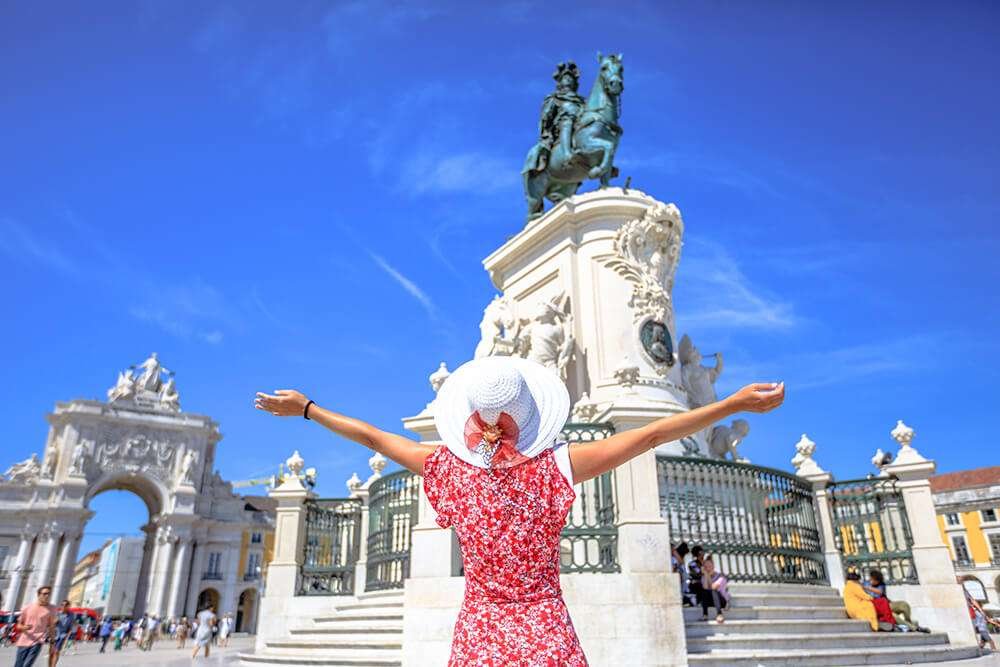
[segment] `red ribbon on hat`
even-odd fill
[[[491,465],[495,467],[509,467],[529,459],[518,451],[516,446],[519,438],[519,429],[515,420],[505,412],[501,412],[496,424],[488,424],[476,410],[470,416],[465,425],[464,432],[465,441],[470,450],[475,450],[485,440],[488,445],[498,445],[491,459]]]

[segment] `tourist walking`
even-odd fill
[[[187,617],[183,616],[177,624],[176,629],[177,648],[184,648],[190,629]]]
[[[989,631],[989,623],[990,619],[978,601],[974,599],[965,587],[961,578],[957,576],[957,581],[962,588],[972,623],[976,634],[980,649],[983,649],[988,644],[994,653],[997,649],[996,645]]]
[[[106,650],[106,646],[113,631],[113,623],[110,617],[105,617],[100,626],[98,632],[101,643],[99,652],[103,654]]]
[[[63,600],[56,615],[54,626],[54,638],[49,648],[49,656],[48,661],[49,667],[55,667],[64,648],[68,640],[76,629],[76,615],[69,611],[70,605],[69,600]]]
[[[231,615],[227,613],[222,618],[219,623],[218,634],[218,647],[226,647],[228,644],[228,640],[231,632],[232,624],[232,620]]]
[[[703,574],[702,565],[704,557],[704,552],[703,547],[699,545],[695,545],[691,550],[692,557],[687,566],[688,574],[688,580],[687,589],[693,605],[697,606],[700,602],[702,598],[703,588]]]
[[[197,657],[199,649],[203,647],[205,658],[209,657],[210,646],[209,645],[212,639],[214,629],[216,625],[216,617],[213,606],[209,606],[201,611],[197,615],[197,630],[195,634],[195,647],[192,655],[192,659]]]
[[[23,607],[16,622],[15,630],[19,633],[16,642],[17,648],[14,667],[33,667],[44,643],[52,638],[57,613],[48,605],[51,594],[51,587],[46,585],[37,589],[37,600]]]
[[[750,385],[725,399],[596,441],[573,445],[556,441],[568,417],[570,399],[565,385],[555,371],[521,357],[480,357],[461,366],[443,383],[433,404],[435,423],[444,445],[436,447],[381,430],[365,422],[321,408],[296,390],[279,390],[273,394],[257,393],[255,406],[274,415],[306,417],[342,436],[367,446],[423,477],[423,487],[440,527],[455,527],[464,561],[466,592],[454,631],[449,665],[492,664],[553,664],[578,667],[588,664],[560,591],[559,537],[576,494],[573,485],[592,479],[665,442],[681,439],[740,411],[766,412],[782,404],[785,386],[778,383]]]
[[[113,651],[122,651],[123,644],[127,637],[129,624],[128,622],[121,622],[115,624],[112,634],[114,641]]]

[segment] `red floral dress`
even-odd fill
[[[466,582],[465,597],[455,628],[449,666],[512,667],[582,667],[588,665],[562,597],[559,579],[559,536],[576,493],[558,468],[552,448],[514,467],[488,470],[464,462],[442,445],[424,461],[423,486],[441,527],[454,527],[460,543]]]

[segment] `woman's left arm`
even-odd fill
[[[781,404],[785,395],[783,383],[755,383],[745,387],[723,400],[686,412],[662,418],[642,427],[625,431],[605,439],[571,446],[569,451],[574,482],[579,483],[600,475],[619,466],[638,455],[662,443],[674,441],[701,430],[735,413],[746,411],[763,413],[772,410]]]

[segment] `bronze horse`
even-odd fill
[[[600,179],[601,187],[606,187],[619,172],[612,162],[623,130],[618,123],[621,108],[620,97],[624,88],[622,54],[603,56],[599,53],[600,72],[594,83],[585,107],[573,123],[565,122],[558,128],[560,136],[553,146],[550,157],[539,165],[533,160],[531,153],[522,173],[529,220],[539,217],[543,211],[543,198],[556,203],[576,192],[585,179]],[[564,133],[571,133],[571,140],[566,142]],[[567,152],[564,146],[572,146]]]

